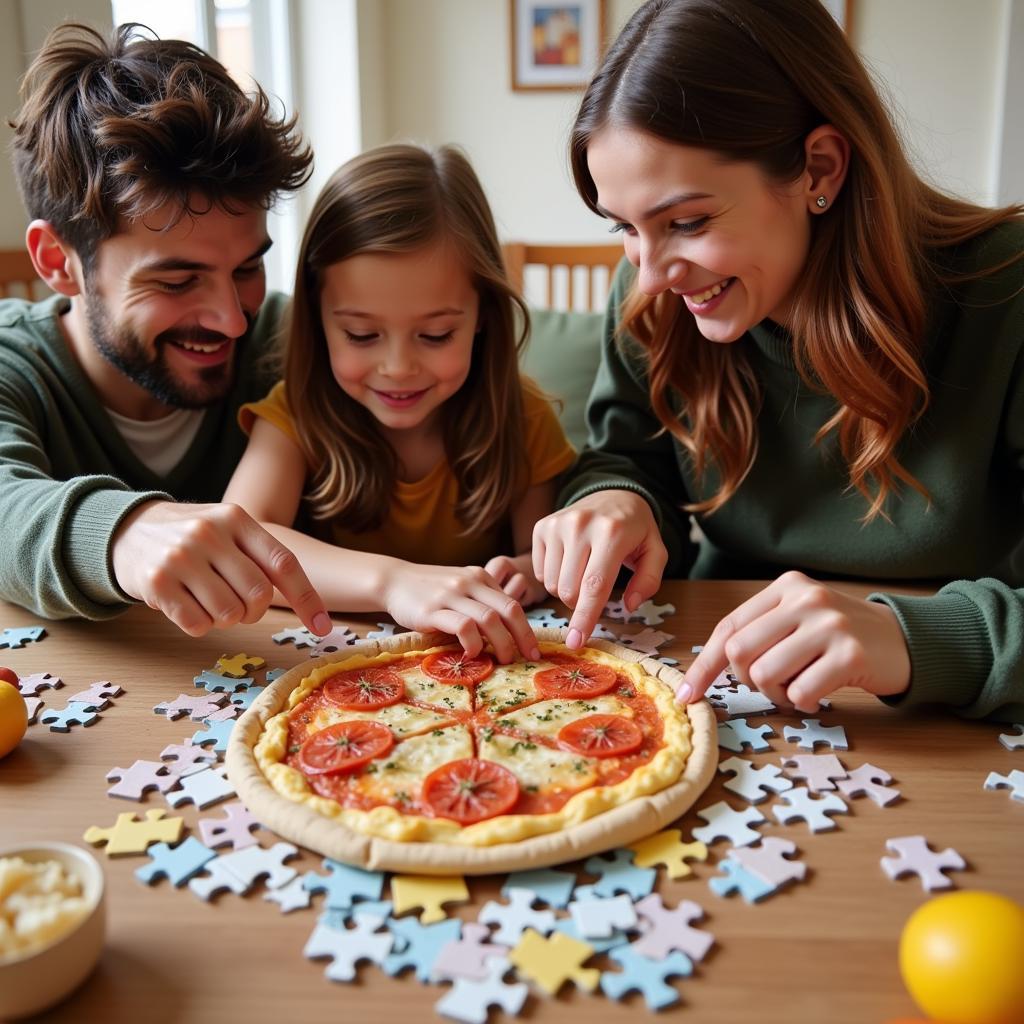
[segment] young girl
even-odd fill
[[[927,185],[913,170],[868,75],[841,31],[818,0],[651,0],[637,11],[614,43],[584,97],[570,140],[575,181],[584,201],[622,234],[628,262],[612,294],[613,325],[588,411],[595,449],[585,451],[561,500],[569,507],[537,524],[534,562],[546,586],[574,608],[570,646],[589,634],[621,564],[635,570],[624,597],[629,608],[657,590],[662,574],[777,579],[721,622],[690,669],[679,698],[694,701],[730,661],[739,678],[776,700],[810,712],[829,691],[852,684],[904,706],[940,701],[969,716],[1024,714],[1024,228],[1021,207],[990,210],[948,196]],[[937,594],[916,598],[877,594],[859,601],[789,568],[822,576],[934,582]],[[687,511],[696,514],[704,536],[698,552],[689,541]]]
[[[461,152],[447,146],[433,152],[409,145],[390,145],[362,154],[336,171],[317,199],[302,241],[284,358],[284,380],[261,402],[242,408],[241,421],[251,439],[226,494],[291,547],[329,607],[353,611],[385,610],[403,626],[455,634],[471,656],[488,640],[501,659],[540,656],[520,604],[537,601],[544,592],[532,572],[529,550],[534,523],[553,508],[557,479],[574,455],[545,396],[519,375],[517,359],[526,312],[506,277],[493,219],[477,177]],[[293,530],[300,508],[316,537]]]

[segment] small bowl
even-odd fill
[[[79,878],[89,909],[80,921],[49,944],[33,952],[0,957],[0,1020],[22,1017],[37,1013],[62,1000],[83,982],[96,965],[103,948],[105,932],[105,884],[103,872],[97,860],[88,852],[71,844],[42,842],[28,846],[0,848],[0,857],[19,857],[28,862],[58,861],[67,873]]]

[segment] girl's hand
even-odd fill
[[[518,601],[504,592],[483,568],[421,565],[398,561],[385,575],[383,595],[384,608],[397,622],[411,629],[423,631],[438,631],[455,636],[469,656],[475,656],[488,641],[501,662],[511,662],[521,653],[526,659],[537,660],[541,657],[536,638]]]
[[[529,553],[513,557],[502,555],[490,559],[484,568],[487,573],[491,575],[504,592],[516,600],[525,608],[536,604],[545,599],[548,594],[541,582],[534,576],[532,568],[532,557]]]
[[[543,581],[545,588],[574,610],[566,640],[567,647],[579,648],[590,635],[603,611],[622,565],[632,569],[633,575],[623,594],[624,605],[630,612],[658,591],[667,559],[667,553],[650,507],[643,497],[628,490],[605,490],[587,496],[571,505],[540,520],[533,530],[533,566],[536,577]]]
[[[680,703],[698,700],[717,676],[729,666],[740,681],[763,692],[773,703],[811,713],[818,710],[820,700],[843,686],[856,686],[880,697],[903,693],[910,683],[910,659],[902,629],[889,606],[845,595],[796,571],[787,572],[719,622],[676,693]]]

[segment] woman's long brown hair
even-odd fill
[[[921,359],[926,330],[926,295],[938,285],[964,281],[939,265],[940,253],[1024,212],[1019,206],[990,210],[944,194],[922,180],[909,163],[892,122],[868,74],[837,24],[817,0],[650,0],[635,13],[611,47],[583,100],[571,134],[570,155],[577,190],[596,213],[597,191],[587,165],[588,141],[605,126],[636,128],[668,141],[710,150],[730,160],[755,162],[773,183],[795,182],[804,169],[804,140],[815,127],[830,123],[849,140],[851,155],[846,180],[827,213],[813,218],[809,256],[794,298],[790,329],[797,368],[808,385],[834,396],[839,408],[817,433],[818,443],[835,430],[851,483],[868,501],[864,522],[885,514],[886,498],[904,483],[928,495],[897,458],[898,443],[928,404],[929,390]],[[662,425],[691,453],[698,479],[714,464],[720,487],[708,499],[686,506],[691,511],[713,513],[734,494],[756,459],[759,386],[741,348],[706,343],[678,296],[648,297],[633,288],[622,307],[622,328],[647,350],[651,404]],[[683,418],[672,410],[671,394],[682,399]]]
[[[460,487],[456,514],[466,533],[477,533],[496,525],[508,512],[524,484],[528,468],[521,445],[525,425],[517,357],[528,330],[528,312],[508,281],[492,213],[473,169],[461,151],[448,146],[432,151],[413,145],[389,145],[376,148],[346,163],[328,180],[315,203],[301,243],[291,312],[286,327],[285,377],[287,399],[310,474],[306,499],[314,519],[343,521],[347,528],[361,532],[379,526],[386,516],[397,475],[396,456],[370,412],[339,390],[332,373],[320,312],[322,273],[331,265],[362,253],[407,253],[438,241],[449,243],[463,260],[480,300],[480,329],[474,341],[470,372],[464,385],[444,404],[443,435],[446,455]]]

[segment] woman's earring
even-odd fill
[[[828,205],[828,200],[825,195],[820,195],[815,200],[816,204],[819,209],[823,209]]]

